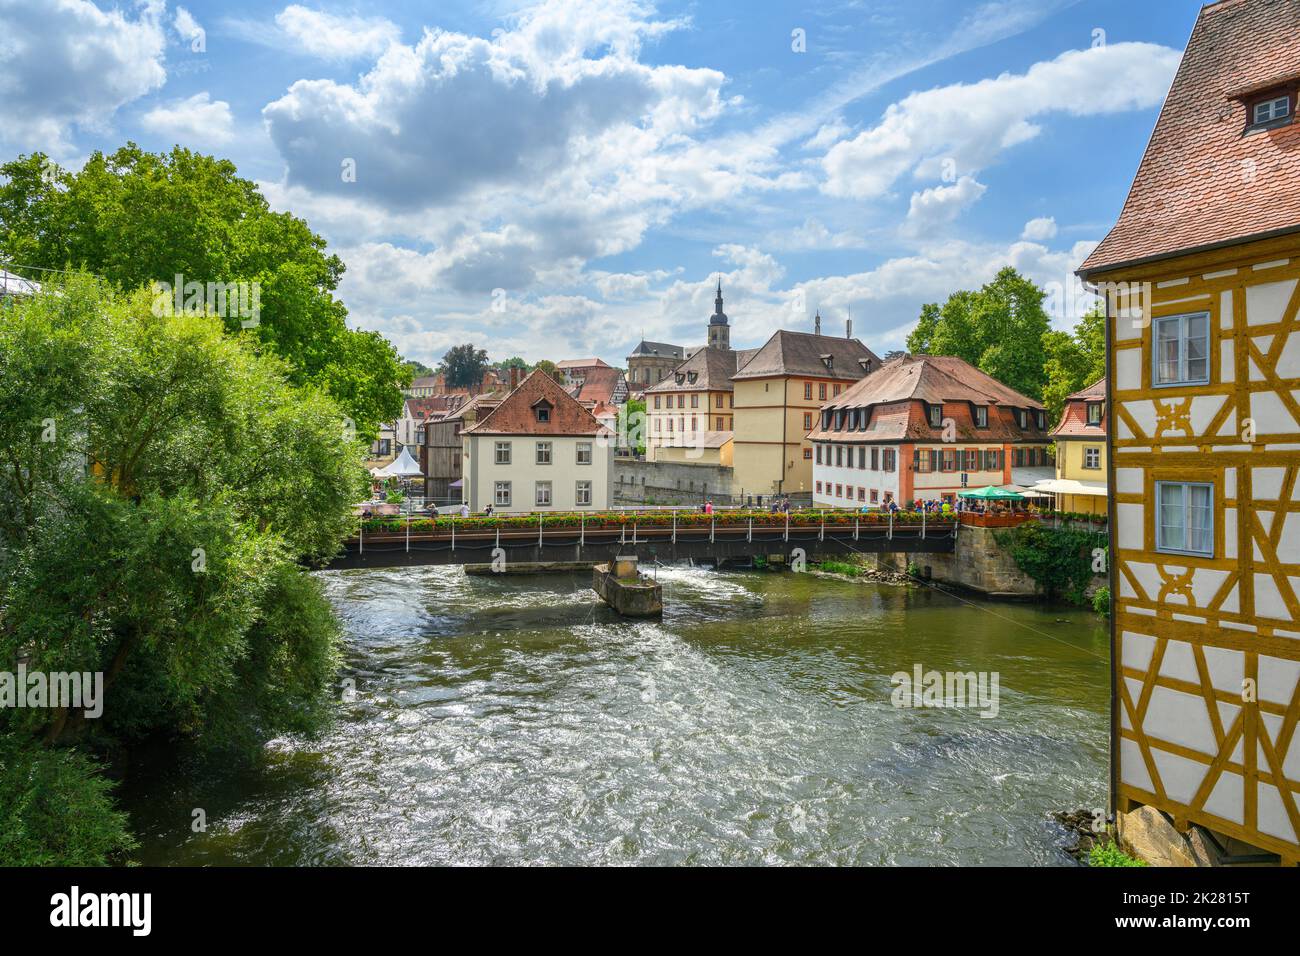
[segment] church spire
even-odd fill
[[[723,300],[720,277],[719,275],[715,300],[715,312],[709,319],[707,343],[710,347],[722,349],[729,349],[729,330],[728,319],[723,309]]]

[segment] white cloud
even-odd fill
[[[923,235],[944,224],[951,222],[965,209],[980,199],[988,188],[970,176],[961,176],[953,185],[933,187],[913,193],[904,227],[906,233],[912,235]]]
[[[175,143],[202,148],[222,145],[234,139],[233,117],[228,102],[211,100],[208,92],[204,91],[186,98],[155,107],[144,114],[141,121],[145,128]]]
[[[191,44],[198,38],[205,39],[205,32],[199,23],[185,7],[177,6],[173,21],[173,25],[177,34],[184,43]]]
[[[391,44],[400,40],[400,30],[396,24],[382,17],[339,16],[294,4],[287,7],[274,17],[277,27],[296,45],[309,54],[326,59],[342,61],[381,55]]]
[[[1054,59],[1035,64],[1023,74],[1006,73],[994,78],[913,93],[888,107],[879,124],[831,147],[823,158],[824,190],[831,195],[873,200],[887,194],[899,178],[908,173],[920,178],[937,178],[941,175],[972,175],[996,161],[1005,150],[1040,134],[1034,121],[1057,112],[1075,116],[1104,114],[1154,106],[1164,97],[1181,56],[1177,51],[1150,43],[1120,43],[1078,51],[1067,51]]]
[[[1037,217],[1026,222],[1021,234],[1021,239],[1033,241],[1044,241],[1052,239],[1057,235],[1058,229],[1054,217]]]
[[[89,0],[48,0],[39,4],[26,0],[0,0],[0,99],[4,104],[5,119],[0,124],[0,138],[18,147],[40,149],[59,155],[72,149],[69,137],[73,125],[100,130],[120,107],[161,87],[167,78],[162,58],[165,45],[162,0],[139,5],[134,18],[116,9],[106,13]]]

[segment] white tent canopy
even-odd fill
[[[1107,486],[1101,482],[1092,482],[1069,479],[1049,479],[1035,483],[1032,490],[1057,494],[1106,497],[1107,493]]]
[[[408,448],[404,447],[399,456],[390,464],[373,472],[376,477],[410,477],[423,476],[418,464],[410,454]]]

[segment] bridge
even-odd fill
[[[422,565],[517,564],[602,563],[621,556],[635,555],[643,561],[673,562],[687,559],[716,564],[749,564],[756,557],[782,562],[798,547],[808,555],[826,556],[884,552],[953,553],[957,534],[955,522],[918,514],[858,516],[848,512],[817,514],[804,513],[759,515],[738,519],[733,515],[712,515],[706,524],[698,513],[692,513],[689,522],[673,515],[670,524],[661,513],[644,524],[633,515],[614,528],[609,522],[578,518],[570,523],[540,514],[536,527],[521,527],[519,521],[486,529],[472,517],[458,529],[456,519],[424,520],[382,521],[383,530],[365,530],[364,523],[327,568],[344,569]]]

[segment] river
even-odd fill
[[[1107,768],[1107,641],[1104,621],[1086,610],[965,600],[924,587],[902,588],[789,573],[660,568],[666,607],[662,622],[627,622],[597,601],[587,575],[471,577],[456,567],[322,572],[346,628],[345,669],[357,690],[327,730],[315,739],[282,738],[269,743],[260,766],[234,772],[210,765],[134,771],[121,796],[143,845],[135,856],[144,864],[228,865],[401,864],[1066,864],[1066,833],[1047,817],[1052,810],[1103,806]],[[979,709],[898,708],[891,703],[891,674],[923,669],[998,672],[997,717],[981,717]],[[206,816],[206,831],[191,826],[196,807]]]

